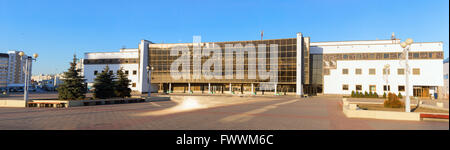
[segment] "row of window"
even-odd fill
[[[420,68],[413,68],[412,71],[413,75],[420,75]],[[405,73],[405,72],[404,68],[400,68],[398,69],[397,70],[397,75],[404,75]],[[376,69],[374,68],[369,68],[369,75],[376,75]],[[344,75],[348,75],[349,73],[349,69],[347,68],[343,68],[342,70],[342,74]],[[357,75],[361,75],[362,73],[362,69],[360,68],[356,68],[355,70],[355,74]],[[383,71],[383,75],[390,75],[390,69],[382,69]]]
[[[129,74],[129,70],[125,70],[124,72],[127,76]],[[137,70],[133,70],[133,75],[137,75]],[[98,73],[98,72],[96,69],[94,72],[94,75],[97,75]],[[112,75],[114,71],[112,70],[109,71]],[[119,71],[120,70],[115,71],[118,73]]]
[[[371,91],[375,92],[376,90],[376,85],[369,85],[369,91]],[[347,84],[343,84],[342,86],[342,90],[347,91],[349,90],[349,85]],[[403,85],[399,85],[398,87],[398,91],[401,91],[399,92],[405,91],[405,86]],[[383,91],[390,91],[390,85],[384,85],[383,87]],[[362,85],[355,85],[355,90],[357,91],[361,91],[362,89]]]

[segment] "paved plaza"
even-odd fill
[[[129,130],[198,130],[204,129],[221,130],[259,130],[275,130],[279,129],[296,130],[307,130],[316,129],[321,130],[362,129],[389,130],[393,129],[408,130],[428,129],[449,130],[449,122],[425,121],[401,121],[366,119],[351,119],[345,117],[339,104],[341,98],[336,96],[320,96],[309,98],[299,98],[292,96],[204,96],[171,95],[171,101],[161,101],[138,103],[90,106],[65,108],[0,108],[0,130],[42,130],[106,130],[110,129]]]

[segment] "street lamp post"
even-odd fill
[[[408,38],[405,42],[401,42],[400,44],[403,49],[403,53],[405,58],[405,83],[406,89],[405,96],[406,94],[405,103],[405,112],[410,112],[410,99],[409,78],[410,70],[408,61],[409,57],[409,52],[411,45],[413,42],[414,41],[410,38]]]
[[[150,98],[151,94],[151,71],[155,68],[148,66],[145,68],[147,69],[148,77],[148,98]]]
[[[24,79],[24,95],[25,107],[27,107],[28,101],[28,86],[29,80],[31,73],[31,66],[30,68],[31,62],[28,61],[32,60],[30,61],[35,60],[36,62],[38,55],[39,57],[39,55],[35,53],[34,55],[33,53],[33,58],[29,59],[27,56],[25,63],[25,68],[23,69],[24,71],[25,76]],[[20,55],[22,60],[24,55],[25,57],[25,53],[23,52],[19,52],[19,57]]]

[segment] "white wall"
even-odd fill
[[[376,85],[376,92],[380,95],[384,92],[383,87],[386,83],[386,81],[382,70],[386,64],[390,64],[390,74],[388,77],[388,84],[390,87],[391,92],[398,93],[398,85],[405,85],[405,75],[397,75],[397,68],[404,68],[404,65],[401,65],[399,60],[367,60],[363,61],[359,60],[360,61],[337,61],[337,69],[330,69],[330,75],[324,75],[324,94],[351,94],[352,90],[356,91],[356,85],[362,85],[362,92],[366,91],[369,92],[369,85]],[[443,79],[439,74],[443,74],[442,67],[442,60],[438,59],[433,60],[410,60],[410,68],[420,68],[420,75],[412,75],[412,70],[410,77],[410,94],[414,90],[412,89],[413,85],[422,86],[443,86]],[[362,75],[355,75],[355,68],[362,68]],[[369,68],[376,68],[376,75],[369,75]],[[342,90],[342,84],[348,84],[350,88],[346,91]],[[342,75],[342,68],[347,68],[349,72],[348,75]],[[401,95],[406,95],[403,91]]]
[[[128,70],[129,72],[128,78],[131,80],[130,87],[131,89],[135,91],[138,90],[138,76],[139,72],[138,71],[136,75],[133,75],[133,70],[139,71],[138,70],[138,64],[108,64],[109,68],[113,71],[116,76],[117,74],[117,70],[119,70],[122,66],[125,72],[125,70]],[[84,67],[84,75],[87,83],[93,83],[96,76],[94,75],[94,71],[97,70],[99,74],[106,66],[106,64],[95,64],[89,65],[91,64],[85,64]],[[132,87],[131,83],[136,83],[136,87]]]

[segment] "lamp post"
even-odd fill
[[[151,94],[151,71],[155,68],[148,66],[145,68],[147,69],[148,77],[148,98],[150,98]]]
[[[28,61],[32,60],[30,61],[34,60],[36,61],[39,55],[35,53],[34,55],[33,53],[33,58],[29,59],[27,56],[25,63],[25,67],[23,68],[25,76],[24,79],[24,95],[25,107],[27,107],[28,101],[28,85],[31,72],[31,66],[30,68],[31,62]],[[19,52],[19,56],[21,56],[21,61],[23,58],[24,55],[25,57],[25,53],[23,52]]]
[[[411,45],[413,42],[414,41],[410,38],[408,38],[405,42],[401,42],[400,45],[403,49],[403,54],[405,58],[404,57],[405,63],[405,83],[406,89],[405,96],[406,94],[405,103],[405,112],[410,112],[410,98],[409,91],[410,93],[409,84],[409,78],[410,70],[408,61],[409,57],[409,52]]]

